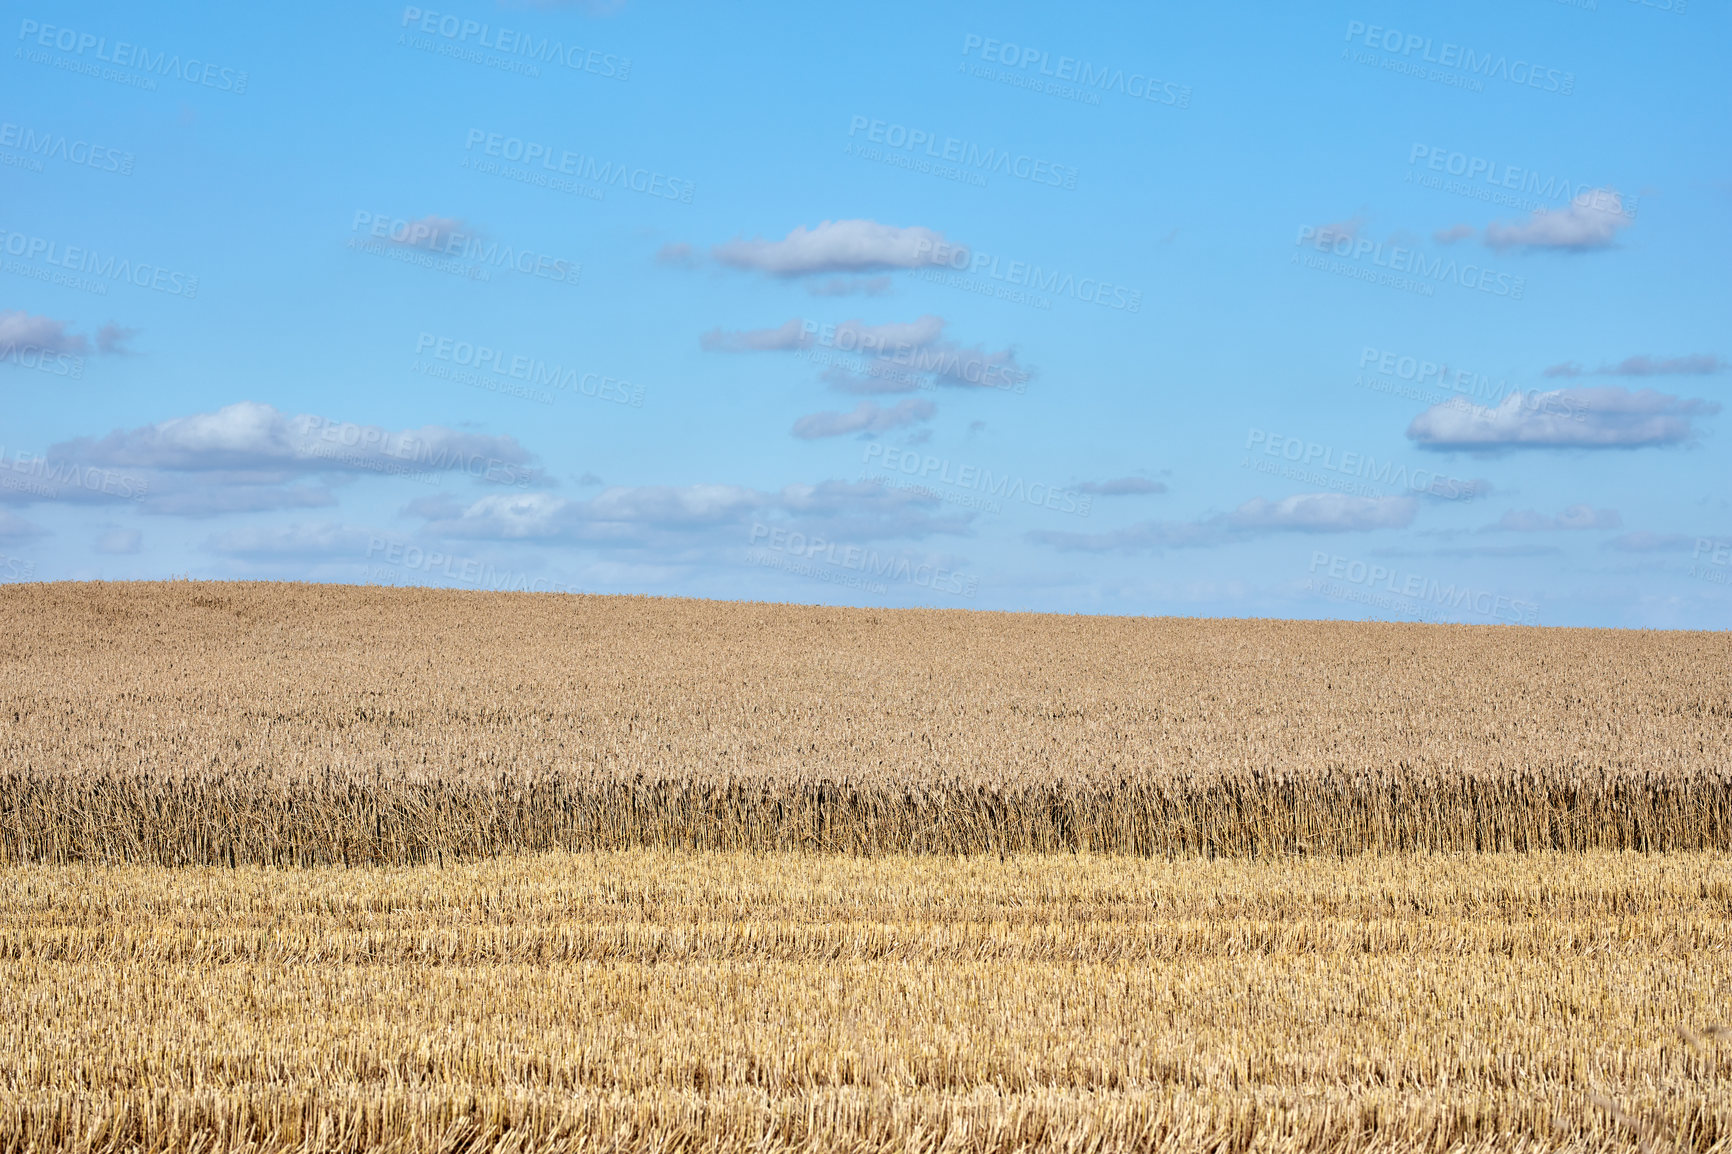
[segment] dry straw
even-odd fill
[[[0,866],[0,1153],[199,1150],[200,1154],[580,1151],[850,1152],[1289,1151],[1722,1151],[1732,1148],[1732,1046],[1704,1026],[1724,1020],[1732,980],[1732,887],[1722,854],[1360,855],[1350,859],[1166,861],[1118,856],[894,857],[636,852],[530,855],[454,865],[376,870]]]

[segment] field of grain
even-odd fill
[[[299,585],[169,583],[0,586],[0,847],[0,862],[208,864],[410,864],[503,852],[648,847],[901,853],[1119,852],[1155,856],[1254,856],[1438,850],[1732,849],[1732,635],[1384,624],[1095,618],[944,611],[878,611],[666,600]]]
[[[0,882],[0,1150],[403,1151],[421,1150],[844,1151],[1539,1149],[1724,1149],[1732,1145],[1732,1040],[1713,1036],[1732,1002],[1732,881],[1719,854],[1379,855],[1291,862],[1043,855],[968,858],[634,851],[397,868],[4,867]]]
[[[175,584],[0,586],[0,1154],[225,1154],[962,1152],[1732,1150],[1732,642],[1723,634],[1060,617],[293,585]]]

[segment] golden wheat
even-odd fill
[[[74,866],[0,868],[0,1152],[200,1149],[208,1154],[275,1151],[546,1150],[880,1151],[1546,1149],[1732,1149],[1732,1042],[1715,1031],[1732,1004],[1732,876],[1722,855],[1362,855],[1343,861],[1158,860],[1071,854],[994,858],[638,852],[526,856],[445,867],[298,870]]]
[[[903,853],[1107,851],[1169,856],[1435,851],[1732,849],[1732,635],[1409,625],[1090,618],[299,585],[177,583],[10,586],[0,590],[0,861],[190,864],[408,864],[515,851],[667,847]]]
[[[325,587],[179,584],[0,588],[0,1012],[0,1154],[351,1154],[922,1152],[1732,1150],[1732,873],[1732,648],[1725,634],[1068,618]]]

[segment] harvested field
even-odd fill
[[[1732,635],[1384,624],[1091,618],[300,585],[164,583],[0,587],[0,718],[0,861],[189,864],[409,864],[506,852],[657,847],[874,853],[1114,852],[1160,856],[1282,856],[1363,852],[1732,849]]]
[[[183,1150],[227,1152],[471,1150],[954,1151],[1636,1149],[1724,1150],[1732,1145],[1732,1036],[1716,1036],[1732,1002],[1732,882],[1720,854],[1361,855],[1342,861],[1158,860],[1073,854],[965,858],[640,851],[522,856],[445,867],[302,870],[75,866],[0,868],[0,1151]]]

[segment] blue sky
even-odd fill
[[[1723,628],[1732,623],[1732,475],[1725,450],[1732,181],[1723,61],[1732,17],[1699,0],[1108,7],[980,5],[761,6],[749,12],[651,3],[469,3],[412,6],[7,5],[0,236],[0,579],[261,578],[1043,611]]]

